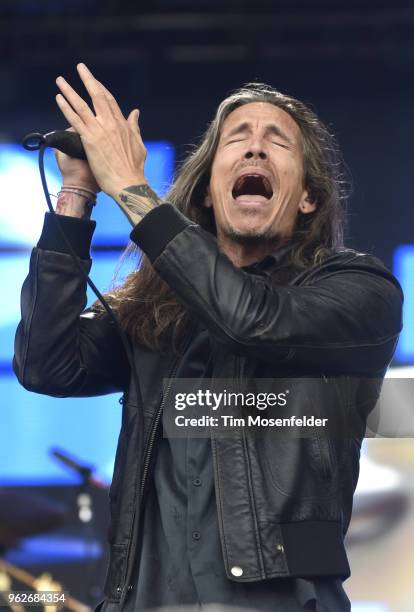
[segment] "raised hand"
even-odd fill
[[[80,135],[88,160],[89,165],[100,188],[116,200],[133,224],[139,221],[151,208],[160,203],[158,196],[152,190],[145,179],[144,170],[146,151],[138,125],[139,109],[134,109],[126,120],[113,95],[92,74],[84,64],[77,64],[77,70],[91,98],[93,110],[69,84],[62,76],[58,77],[56,81],[61,93],[56,96],[58,106],[73,129]]]

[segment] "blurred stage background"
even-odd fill
[[[11,367],[14,332],[19,319],[20,288],[27,273],[30,250],[38,238],[46,208],[37,167],[37,155],[24,152],[19,143],[26,133],[67,127],[53,99],[57,91],[54,81],[60,73],[80,90],[74,64],[83,60],[113,92],[125,113],[138,106],[141,110],[141,131],[148,147],[147,176],[161,196],[169,185],[175,166],[206,127],[222,97],[248,80],[264,81],[310,104],[337,136],[354,182],[347,245],[376,254],[398,276],[405,293],[404,331],[389,376],[414,377],[414,207],[413,203],[414,9],[406,2],[347,1],[284,1],[198,0],[158,0],[145,5],[129,0],[117,4],[114,0],[2,0],[0,7],[0,251],[0,543],[3,547],[0,558],[35,577],[47,571],[80,601],[91,605],[100,598],[106,560],[105,542],[107,494],[105,488],[85,489],[76,475],[50,456],[56,446],[93,469],[96,477],[109,484],[120,422],[119,396],[63,400],[27,393],[15,380]],[[355,611],[363,612],[408,612],[414,610],[414,441],[410,438],[366,440],[348,547],[353,575],[345,584]],[[113,202],[101,194],[93,216],[98,221],[93,244],[92,278],[102,291],[109,286],[131,228]],[[14,540],[1,531],[1,518],[11,507],[26,527],[36,519],[37,535]],[[47,162],[50,193],[56,193],[61,182],[51,154]],[[64,515],[65,521],[51,532],[40,533],[50,523]],[[6,590],[7,576],[0,568],[0,590]],[[119,268],[119,281],[128,270],[128,262]],[[15,581],[12,587],[23,591],[23,584]]]

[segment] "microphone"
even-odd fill
[[[88,160],[82,144],[80,136],[75,132],[64,130],[57,130],[43,135],[39,133],[31,133],[25,136],[22,143],[23,147],[27,150],[32,151],[37,150],[44,146],[55,148],[71,157],[83,160]]]
[[[79,475],[80,475],[84,483],[88,482],[90,484],[96,488],[106,489],[107,487],[102,481],[92,476],[93,470],[93,466],[86,465],[81,463],[69,455],[61,449],[55,448],[50,448],[50,454],[64,465],[68,467]]]

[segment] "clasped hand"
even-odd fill
[[[146,150],[142,140],[138,123],[139,109],[134,109],[126,119],[113,95],[96,79],[84,64],[80,63],[77,68],[80,77],[91,98],[93,110],[67,82],[62,76],[58,77],[56,81],[61,93],[56,96],[57,104],[68,122],[80,136],[87,156],[89,165],[99,187],[106,193],[112,197],[116,197],[127,186],[146,183],[144,172],[144,167],[146,156]]]

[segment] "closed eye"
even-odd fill
[[[290,148],[286,145],[276,141],[272,141],[273,144],[277,145],[286,149]]]

